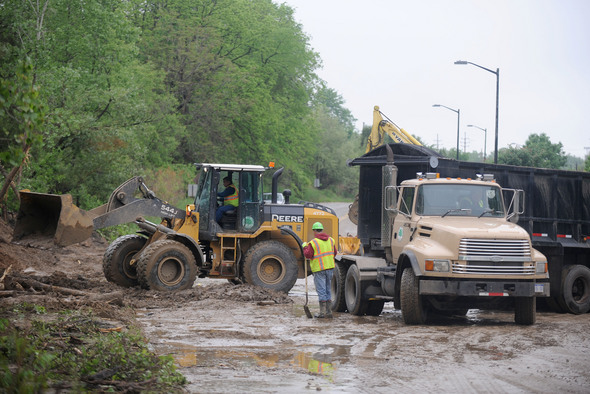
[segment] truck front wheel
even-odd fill
[[[590,270],[588,267],[581,265],[574,265],[564,269],[562,277],[562,295],[560,295],[559,300],[560,304],[567,312],[575,314],[584,314],[590,310]]]
[[[297,261],[293,253],[290,248],[278,241],[266,241],[254,245],[245,253],[243,270],[246,281],[250,284],[270,289],[287,293],[291,290],[297,279],[298,271]]]
[[[404,269],[401,280],[400,292],[402,316],[406,324],[422,324],[426,323],[428,315],[428,310],[423,297],[419,295],[419,280],[415,275],[412,268],[410,267]]]
[[[536,297],[519,297],[515,298],[515,322],[520,325],[531,325],[535,323],[536,319]]]
[[[346,306],[350,314],[360,316],[365,315],[367,309],[368,303],[362,300],[362,293],[360,273],[359,269],[356,264],[350,266],[346,275],[344,289]]]
[[[163,291],[182,290],[191,288],[194,283],[198,271],[194,255],[186,246],[177,241],[164,239],[155,242],[147,246],[141,255],[137,263],[137,269],[138,279],[141,287],[146,289]]]
[[[332,279],[331,286],[332,310],[336,312],[346,312],[346,303],[344,291],[346,276],[346,266],[342,263],[336,262],[334,270],[333,281]]]
[[[136,264],[129,264],[136,254],[143,248],[148,239],[138,234],[130,234],[118,238],[109,245],[103,257],[103,272],[107,281],[111,282],[124,287],[133,287],[139,284],[137,279]]]

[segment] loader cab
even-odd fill
[[[254,165],[215,164],[203,163],[196,166],[200,170],[195,201],[195,207],[199,214],[199,231],[201,239],[214,239],[217,233],[224,232],[232,232],[251,233],[257,230],[260,226],[262,219],[263,196],[262,191],[262,176],[266,167]],[[223,199],[218,197],[218,193],[224,190],[223,178],[230,177],[233,185],[238,189],[238,204],[236,208],[229,210],[223,214],[220,221],[216,222],[216,210],[223,205]]]

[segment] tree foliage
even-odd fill
[[[551,168],[558,169],[564,166],[567,160],[566,156],[562,149],[563,145],[560,143],[553,144],[545,133],[539,134],[530,134],[524,146],[520,148],[513,146],[506,148],[500,149],[498,153],[498,163],[505,164],[543,168]]]
[[[35,92],[35,108],[45,108],[43,125],[35,129],[43,141],[30,149],[31,156],[19,186],[42,192],[71,193],[82,208],[90,208],[105,200],[113,189],[128,177],[146,174],[158,174],[173,165],[184,165],[196,162],[224,162],[262,164],[272,161],[287,168],[282,179],[299,196],[317,175],[317,159],[322,150],[330,149],[330,154],[325,154],[322,185],[345,191],[340,173],[346,169],[344,155],[355,155],[353,148],[338,153],[334,148],[355,142],[354,120],[340,96],[314,74],[321,62],[318,54],[311,50],[308,38],[294,18],[290,7],[267,0],[131,0],[89,0],[82,2],[63,0],[14,0],[0,6],[0,72],[4,86],[19,84],[16,70],[26,57],[30,58],[29,85]],[[11,126],[10,136],[3,128],[2,165],[18,161],[15,123],[2,123]],[[2,95],[14,99],[11,92]]]

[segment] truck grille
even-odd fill
[[[461,239],[459,247],[459,262],[455,262],[452,267],[453,273],[462,274],[501,275],[531,275],[535,274],[535,265],[531,261],[531,252],[529,244],[526,240],[501,240],[479,239]]]

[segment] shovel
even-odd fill
[[[308,279],[307,270],[308,260],[304,258],[303,243],[300,238],[290,227],[286,226],[282,226],[278,228],[281,230],[281,233],[287,234],[293,237],[299,246],[301,254],[304,259],[305,284],[305,292],[306,300],[304,305],[304,309],[305,313],[308,318],[313,318],[313,317],[308,306]]]
[[[308,263],[307,258],[304,263],[305,277],[305,293],[306,299],[305,303],[303,307],[306,314],[308,318],[313,318],[313,317],[308,306],[308,284],[307,265]]]

